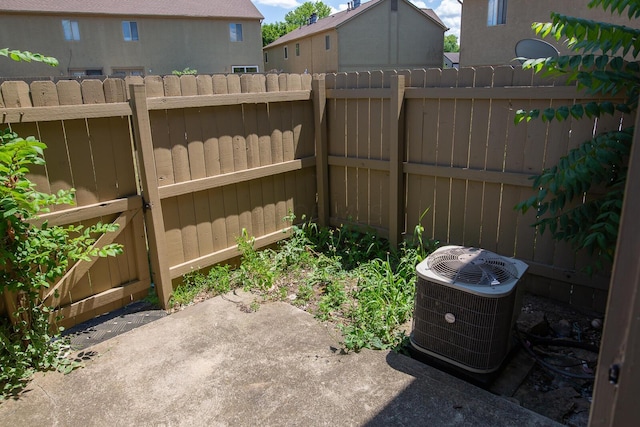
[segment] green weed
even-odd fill
[[[223,293],[238,287],[257,293],[263,301],[274,300],[289,300],[290,295],[296,296],[291,303],[313,313],[320,321],[328,321],[338,325],[343,335],[343,344],[346,350],[356,351],[362,348],[385,349],[400,349],[407,338],[402,328],[412,317],[416,277],[415,266],[438,246],[436,242],[423,238],[424,229],[421,224],[415,227],[413,239],[403,244],[396,250],[391,250],[387,241],[370,232],[361,232],[351,225],[334,228],[319,227],[316,223],[305,221],[291,227],[291,237],[279,243],[277,250],[267,249],[259,251],[255,249],[255,239],[244,230],[237,242],[242,257],[240,265],[235,271],[226,266],[214,266],[206,276],[197,272],[185,276],[183,285],[177,289],[172,300],[177,304],[184,304],[202,292],[213,294]],[[247,309],[254,312],[260,308],[260,302],[255,298]],[[296,218],[291,214],[285,220],[292,224]],[[421,222],[428,210],[420,216]]]

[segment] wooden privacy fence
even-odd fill
[[[480,247],[524,260],[530,265],[527,287],[537,293],[580,306],[605,311],[609,278],[580,273],[591,260],[583,251],[577,254],[565,243],[552,240],[549,234],[540,234],[531,225],[535,220],[535,212],[530,211],[524,216],[513,209],[517,203],[534,195],[529,177],[553,165],[572,148],[589,139],[592,133],[616,129],[630,118],[618,115],[597,120],[571,120],[547,123],[540,120],[514,125],[514,113],[519,109],[556,107],[594,98],[577,92],[575,87],[556,82],[537,81],[531,71],[507,66],[495,68],[428,70],[331,74],[315,85],[326,92],[318,95],[327,109],[315,120],[325,124],[318,134],[327,139],[326,151],[318,151],[318,192],[329,196],[319,204],[319,221],[335,224],[350,222],[376,229],[396,244],[422,220],[426,237],[452,244]],[[322,177],[320,171],[327,169],[327,177]]]
[[[315,217],[315,181],[311,76],[283,75],[264,76],[177,76],[97,80],[49,82],[4,82],[1,87],[0,111],[2,122],[24,137],[32,135],[46,143],[46,167],[34,169],[30,175],[40,191],[52,192],[73,187],[77,189],[77,206],[58,207],[40,218],[52,224],[90,224],[100,221],[118,222],[120,231],[102,236],[98,245],[114,241],[124,245],[125,253],[117,257],[76,264],[63,279],[42,296],[65,317],[64,324],[69,326],[146,296],[151,284],[149,260],[160,300],[166,307],[172,290],[172,280],[184,274],[237,256],[236,240],[244,229],[255,238],[257,247],[268,245],[287,236],[288,225],[282,220],[290,212]]]
[[[34,135],[50,147],[45,151],[46,166],[32,170],[31,177],[41,192],[77,188],[77,206],[59,207],[41,218],[55,224],[114,222],[120,224],[119,232],[103,236],[99,244],[117,241],[126,247],[123,255],[76,266],[43,297],[58,308],[68,326],[146,296],[153,280],[162,304],[166,307],[176,279],[189,272],[234,258],[238,254],[236,241],[244,228],[260,248],[286,237],[289,224],[282,221],[290,212],[331,225],[350,223],[373,229],[397,245],[422,220],[426,237],[453,244],[481,247],[526,261],[530,267],[527,284],[531,291],[584,307],[604,310],[608,286],[607,277],[587,277],[579,272],[590,259],[530,227],[535,219],[533,212],[523,216],[513,210],[515,204],[533,194],[528,177],[546,168],[594,133],[618,127],[625,116],[606,117],[596,121],[534,122],[513,125],[515,110],[565,105],[588,98],[569,86],[536,81],[532,73],[510,67],[470,69],[425,70],[317,75],[197,75],[54,82],[4,82],[0,87],[0,120],[22,136]]]

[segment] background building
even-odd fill
[[[250,0],[191,0],[187,2],[147,0],[126,1],[118,0],[31,0],[3,0],[0,4],[0,37],[3,47],[40,53],[58,58],[60,65],[54,69],[42,64],[29,64],[4,61],[0,62],[0,77],[31,76],[131,75],[166,74],[189,67],[201,73],[218,73],[262,71],[261,34],[261,21],[263,17]]]
[[[538,38],[531,28],[533,22],[549,22],[551,11],[571,16],[631,26],[631,21],[625,16],[614,15],[599,8],[589,9],[587,0],[538,0],[534,1],[522,0],[464,0],[462,10],[460,50],[460,66],[470,66],[516,64],[515,46],[518,41],[529,38]],[[552,38],[543,39],[553,44],[563,55],[569,52],[561,41],[557,42]]]
[[[351,1],[348,9],[319,20],[311,17],[308,24],[293,31],[264,47],[264,66],[266,71],[273,70],[295,73],[314,73],[442,67],[444,35],[447,28],[432,10],[418,8],[406,0],[375,0],[365,3]]]

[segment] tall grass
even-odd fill
[[[320,320],[335,323],[343,333],[343,344],[346,350],[395,348],[406,339],[403,326],[412,318],[416,277],[415,266],[437,247],[437,242],[423,239],[423,226],[416,226],[412,240],[403,244],[398,250],[392,250],[387,241],[370,232],[362,232],[351,226],[332,228],[319,227],[315,222],[303,222],[292,227],[292,237],[279,243],[277,249],[255,250],[253,238],[244,231],[238,240],[238,247],[242,255],[240,266],[233,270],[226,266],[214,266],[208,273],[194,272],[184,276],[183,284],[176,289],[171,302],[177,306],[187,305],[199,296],[213,296],[238,287],[254,292],[264,301],[285,300],[311,312]],[[287,220],[294,221],[291,215]]]

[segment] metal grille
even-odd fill
[[[465,248],[455,248],[447,250],[433,253],[427,260],[427,264],[430,270],[439,276],[451,280],[455,282],[469,285],[486,286],[494,286],[518,278],[518,273],[514,265],[508,262],[502,257],[481,249]]]
[[[412,342],[416,345],[449,360],[468,367],[479,372],[488,372],[498,369],[508,353],[512,318],[516,293],[514,292],[499,298],[483,297],[433,282],[419,276],[417,284]]]

